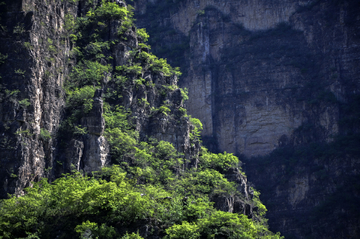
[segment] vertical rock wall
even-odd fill
[[[64,83],[76,61],[70,36],[74,30],[76,16],[85,16],[91,5],[86,1],[70,1],[18,0],[18,1],[1,1],[0,52],[0,167],[0,198],[6,198],[8,193],[22,194],[23,187],[31,186],[31,182],[46,177],[52,180],[64,173],[76,169],[89,173],[110,163],[110,147],[104,136],[105,122],[103,115],[103,92],[111,88],[111,73],[104,74],[103,87],[95,92],[91,111],[83,115],[78,123],[88,131],[84,134],[71,137],[61,137],[60,126],[68,116],[66,111]],[[133,122],[141,140],[146,140],[151,137],[161,140],[169,141],[193,163],[200,148],[199,141],[192,142],[189,136],[193,127],[187,117],[152,112],[150,108],[157,109],[166,102],[173,112],[180,112],[179,108],[183,106],[183,98],[180,90],[177,86],[177,76],[168,77],[161,73],[155,73],[149,69],[140,76],[152,84],[137,86],[133,83],[122,92],[118,92],[120,100],[116,103],[132,111]],[[108,52],[112,57],[106,60],[102,58],[102,64],[125,65],[130,57],[130,52],[139,46],[135,27],[130,28],[123,40],[118,37],[118,29],[121,25],[120,21],[115,20],[110,23],[103,41],[116,41],[116,45]],[[176,90],[165,90],[163,95],[158,92],[166,86],[170,86]],[[123,1],[115,1],[121,6],[127,6]],[[140,104],[140,100],[145,100],[148,104]]]
[[[1,66],[1,76],[0,83],[1,87],[0,126],[2,147],[0,151],[1,165],[0,181],[5,183],[0,188],[0,196],[5,197],[7,193],[20,193],[23,187],[28,186],[30,182],[44,176],[50,176],[52,171],[56,144],[55,136],[59,126],[62,110],[64,106],[64,94],[62,87],[65,77],[68,72],[68,60],[70,45],[64,26],[65,14],[76,14],[76,6],[62,1],[44,1],[34,0],[2,1],[1,12],[1,25],[0,52],[8,57]]]
[[[356,135],[342,142],[333,136],[359,132],[358,116],[355,112],[359,111],[358,99],[360,87],[360,2],[351,0],[337,1],[333,0],[321,1],[206,1],[177,1],[168,5],[159,1],[137,0],[136,4],[138,11],[138,26],[148,28],[151,36],[158,39],[151,43],[155,53],[182,67],[185,74],[179,84],[188,88],[190,98],[186,105],[190,114],[200,119],[204,123],[203,141],[213,151],[229,151],[250,159],[244,167],[249,178],[262,193],[262,197],[268,209],[269,224],[272,230],[279,231],[290,238],[354,238],[359,235],[357,203],[359,199],[357,186],[359,167],[356,152]],[[251,158],[253,156],[266,155],[278,148],[282,149],[262,158]],[[334,139],[340,144],[332,144]]]
[[[359,21],[356,11],[359,7],[354,1],[270,1],[183,1],[170,6],[157,2],[145,5],[146,1],[136,1],[138,8],[138,25],[150,28],[150,34],[160,35],[157,42],[152,42],[155,52],[171,59],[178,59],[181,53],[186,76],[182,78],[180,84],[188,88],[190,98],[187,105],[190,114],[200,119],[204,125],[203,138],[208,145],[218,149],[250,156],[267,154],[280,145],[291,142],[302,143],[307,139],[298,140],[293,134],[300,126],[311,125],[316,128],[318,140],[331,140],[331,136],[339,132],[339,115],[338,102],[347,102],[349,95],[357,92],[359,88],[358,81],[359,69],[358,65],[359,43],[358,29]],[[186,35],[189,40],[186,50],[172,57],[171,50],[177,51],[177,47],[182,44],[186,45]],[[153,12],[158,12],[157,18]]]

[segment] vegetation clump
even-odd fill
[[[99,6],[91,5],[86,15],[75,19],[66,14],[67,30],[74,44],[73,53],[75,64],[65,84],[66,98],[66,111],[60,132],[63,142],[75,138],[82,139],[88,132],[80,119],[92,111],[96,92],[103,92],[103,117],[105,121],[104,135],[110,145],[112,165],[90,175],[75,171],[51,182],[44,178],[25,189],[26,194],[20,197],[14,196],[0,202],[0,238],[187,238],[281,238],[280,234],[275,234],[269,231],[264,216],[266,209],[259,199],[259,193],[255,191],[251,197],[246,197],[237,189],[238,185],[228,180],[227,175],[233,173],[237,178],[242,175],[238,158],[229,153],[213,154],[203,147],[193,160],[181,152],[169,142],[151,138],[141,139],[133,123],[134,116],[130,107],[126,107],[121,92],[151,89],[158,94],[162,104],[156,106],[142,97],[135,100],[137,107],[141,107],[149,113],[153,110],[154,115],[191,122],[190,142],[199,142],[202,125],[198,119],[187,116],[185,109],[166,100],[167,95],[177,90],[183,101],[187,98],[187,90],[178,89],[175,78],[181,75],[179,68],[172,68],[165,59],[160,59],[149,52],[150,47],[144,45],[149,36],[144,29],[136,29],[133,23],[131,7],[123,7],[112,1],[102,0]],[[132,31],[140,44],[132,46],[128,54],[128,61],[122,65],[115,65],[113,49],[118,44],[129,40]],[[234,212],[234,202],[256,208],[252,214],[246,215]],[[110,26],[115,22],[119,23],[117,29],[118,39],[109,38]],[[225,202],[227,209],[223,212],[214,206],[217,200]],[[52,139],[50,133],[42,128],[40,136],[44,141]],[[162,80],[162,84],[156,84],[145,75],[152,74],[154,78]],[[180,112],[177,117],[174,112]]]

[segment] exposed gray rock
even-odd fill
[[[93,171],[97,171],[101,169],[103,167],[109,165],[110,157],[109,156],[110,149],[109,145],[104,137],[105,136],[99,136],[90,134],[85,137],[85,144],[83,162],[83,168],[86,173],[89,173]]]
[[[66,156],[67,164],[66,166],[68,171],[74,170],[74,169],[78,171],[80,170],[82,155],[83,157],[84,147],[84,143],[81,141],[80,141],[73,139],[69,144],[66,150]]]
[[[334,135],[359,132],[359,124],[343,119],[352,116],[342,106],[358,109],[358,104],[353,104],[353,97],[359,96],[360,56],[360,2],[351,0],[337,1],[307,1],[289,0],[263,1],[253,0],[245,1],[185,0],[173,4],[157,1],[136,0],[138,26],[147,28],[156,40],[151,42],[153,52],[181,65],[185,76],[180,79],[180,86],[189,88],[189,100],[186,104],[189,114],[201,120],[204,127],[202,136],[205,144],[214,151],[225,151],[248,156],[265,155],[280,147],[334,141]],[[339,198],[342,193],[354,191],[352,181],[358,181],[359,164],[351,164],[353,169],[342,170],[332,165],[348,165],[355,160],[345,154],[328,162],[310,162],[305,166],[284,167],[284,162],[273,160],[268,169],[260,172],[261,161],[248,162],[247,174],[256,187],[261,186],[263,198],[268,202],[270,225],[273,231],[279,230],[286,236],[297,238],[339,238],[356,237],[359,233],[358,221],[360,216],[349,207],[339,206],[335,211],[329,210],[316,220],[311,220],[319,209],[334,197]],[[358,193],[353,192],[348,201],[358,201]],[[348,189],[333,194],[338,185]],[[320,180],[323,174],[336,176],[336,181],[331,176]],[[327,171],[313,170],[318,167],[325,167]],[[152,14],[161,9],[168,9],[158,14]],[[292,162],[293,158],[286,158],[285,162]]]

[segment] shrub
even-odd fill
[[[147,34],[146,29],[142,28],[141,29],[137,29],[137,31],[136,31],[138,36],[140,36],[143,42],[147,42],[149,37],[148,32]]]
[[[72,91],[68,90],[67,91],[68,96],[66,101],[68,109],[69,108],[79,108],[79,107],[83,108],[84,112],[84,113],[88,113],[92,108],[94,93],[95,95],[96,88],[92,86],[85,86],[81,88],[80,89],[76,88]]]
[[[168,113],[172,112],[171,111],[168,107],[163,105],[163,106],[160,107],[158,111],[166,116],[168,116]]]
[[[29,99],[24,99],[18,102],[21,107],[25,109],[26,108],[32,104],[29,102]]]
[[[51,135],[50,132],[45,129],[41,128],[40,131],[40,138],[45,141],[47,141],[51,139]]]

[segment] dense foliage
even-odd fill
[[[138,177],[128,177],[127,173],[119,166],[113,166],[96,173],[91,177],[83,176],[79,173],[64,176],[49,184],[46,179],[34,184],[33,188],[27,188],[27,195],[20,197],[13,196],[9,199],[2,201],[0,212],[0,229],[2,238],[52,238],[56,235],[60,238],[122,238],[126,238],[126,233],[139,231],[145,236],[151,234],[173,238],[279,238],[268,231],[264,225],[253,221],[246,216],[233,213],[219,211],[214,209],[205,192],[214,190],[222,184],[230,184],[221,175],[215,176],[206,172],[202,174],[193,172],[188,176],[174,181],[179,181],[177,186],[171,190],[162,184],[150,183],[138,184]],[[180,186],[190,180],[205,185],[209,188],[197,186],[194,187],[195,194],[182,192],[188,188]],[[212,184],[219,185],[210,187]]]
[[[177,89],[176,85],[159,85],[142,77],[145,70],[169,79],[180,75],[179,69],[173,68],[163,59],[159,59],[149,52],[150,47],[144,44],[149,36],[144,29],[136,29],[132,21],[131,7],[124,7],[110,1],[103,1],[98,5],[88,1],[89,8],[85,16],[75,17],[70,14],[65,16],[66,28],[74,45],[73,56],[76,62],[65,86],[67,96],[65,117],[59,134],[63,141],[73,138],[80,138],[87,134],[87,129],[81,125],[81,117],[91,111],[97,89],[105,91],[103,116],[106,123],[104,135],[111,146],[111,157],[114,164],[90,175],[74,171],[50,183],[45,178],[25,190],[26,194],[20,197],[14,196],[0,202],[0,238],[161,238],[281,238],[279,234],[275,234],[269,231],[264,216],[266,209],[259,199],[259,193],[254,190],[252,197],[243,195],[238,189],[238,185],[228,180],[225,174],[231,174],[237,177],[243,176],[240,170],[238,158],[228,153],[214,154],[201,147],[195,166],[189,167],[189,160],[184,154],[177,151],[171,143],[150,138],[145,141],[140,139],[139,135],[132,123],[132,109],[123,107],[120,93],[125,89],[143,87],[164,95]],[[202,125],[199,120],[187,116],[186,110],[180,107],[175,110],[169,101],[165,101],[157,110],[145,99],[138,99],[138,105],[151,114],[161,114],[167,117],[176,117],[179,121],[187,117],[193,126],[190,135],[191,142],[199,142]],[[128,42],[133,33],[140,43],[129,51],[128,63],[115,66],[111,49],[120,41]],[[232,212],[234,201],[256,208],[250,216]],[[113,21],[119,23],[116,32],[118,40],[104,39],[111,31],[110,26]],[[218,210],[213,206],[216,199],[228,202],[228,212]],[[181,89],[182,99],[186,99],[186,89]],[[44,138],[48,137],[47,132],[43,131]]]

